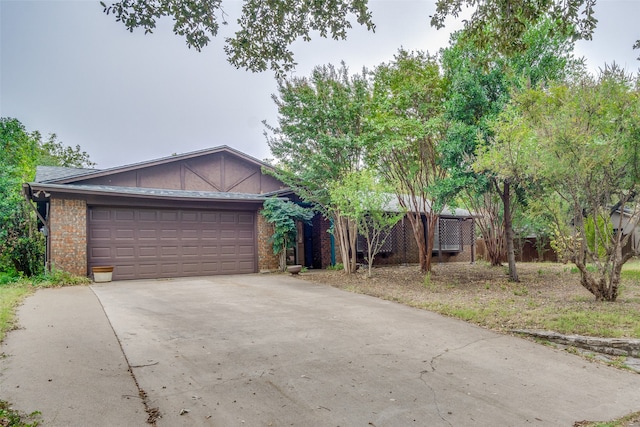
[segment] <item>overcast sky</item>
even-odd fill
[[[229,145],[259,159],[270,157],[261,120],[276,124],[276,109],[271,97],[277,88],[272,73],[255,74],[234,68],[226,63],[221,36],[199,53],[186,47],[182,38],[173,35],[168,20],[152,35],[144,35],[142,31],[130,33],[111,16],[104,15],[98,1],[67,1],[0,0],[0,117],[17,117],[29,131],[38,130],[44,134],[55,133],[65,145],[80,145],[100,168],[108,168],[221,145]],[[390,60],[399,47],[436,52],[448,44],[449,32],[461,26],[451,20],[445,29],[437,31],[429,26],[429,16],[434,10],[434,0],[369,0],[377,28],[375,34],[355,27],[346,41],[335,42],[316,38],[310,43],[295,43],[294,50],[298,62],[297,75],[308,75],[315,65],[345,61],[353,72]],[[576,53],[587,58],[589,67],[594,70],[614,61],[635,73],[640,65],[636,59],[640,52],[631,50],[634,41],[640,37],[640,0],[598,0],[597,9],[598,26],[593,42],[579,42]],[[229,22],[235,22],[241,5],[240,0],[224,0]]]

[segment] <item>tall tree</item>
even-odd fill
[[[622,252],[640,219],[640,205],[637,201],[637,195],[640,191],[640,94],[638,77],[632,77],[615,67],[607,67],[597,79],[587,75],[568,83],[554,85],[545,90],[527,90],[517,96],[512,107],[501,116],[496,126],[496,142],[491,151],[494,163],[507,175],[513,174],[509,167],[515,157],[520,158],[519,163],[527,168],[529,176],[542,180],[568,207],[567,215],[556,226],[564,244],[564,248],[581,273],[581,284],[599,300],[615,301],[618,295],[621,268],[625,262],[638,252],[633,250]],[[619,219],[611,223],[614,212]]]
[[[329,65],[315,68],[309,78],[299,77],[279,80],[278,95],[273,96],[279,114],[277,127],[266,124],[267,142],[277,163],[274,175],[293,189],[304,200],[312,204],[327,218],[332,219],[334,232],[339,244],[344,268],[347,273],[355,272],[357,227],[353,220],[342,215],[339,208],[332,199],[329,190],[330,184],[363,167],[364,146],[363,137],[364,130],[363,121],[370,98],[369,85],[366,73],[350,76],[347,67],[343,64],[339,69]]]
[[[579,64],[572,56],[573,44],[568,36],[554,21],[544,20],[528,28],[521,38],[528,49],[505,56],[488,47],[479,47],[465,31],[455,34],[452,38],[452,45],[441,53],[446,78],[451,81],[450,91],[446,105],[446,117],[451,126],[443,143],[443,162],[450,173],[439,189],[445,194],[462,195],[470,210],[482,215],[478,219],[479,228],[487,244],[490,260],[493,265],[499,265],[505,254],[508,260],[510,278],[513,282],[518,280],[515,258],[513,217],[517,199],[515,192],[522,194],[526,180],[515,181],[493,173],[490,169],[480,170],[474,167],[478,149],[491,143],[492,132],[491,125],[493,119],[503,110],[513,91],[522,86],[535,86],[564,76],[566,72]]]
[[[440,73],[440,69],[436,58],[421,52],[412,53],[400,50],[393,61],[379,66],[374,73],[374,86],[371,116],[369,120],[370,130],[370,161],[395,188],[399,203],[406,210],[419,251],[421,269],[426,272],[431,270],[432,252],[434,248],[434,238],[439,216],[445,204],[445,200],[438,198],[434,189],[447,173],[440,160],[441,152],[440,144],[446,131],[442,115],[446,84]]]

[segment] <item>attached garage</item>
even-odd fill
[[[35,182],[24,184],[24,192],[35,204],[47,241],[46,261],[48,266],[81,275],[91,275],[94,266],[114,266],[113,280],[163,278],[248,273],[277,268],[278,260],[268,242],[270,227],[259,213],[265,200],[271,197],[292,194],[281,182],[265,172],[269,165],[226,146],[213,148],[104,170],[51,167],[38,167]]]
[[[250,273],[256,272],[257,262],[255,212],[216,211],[212,210],[105,207],[89,206],[87,222],[88,236],[88,267],[103,265],[114,265],[114,280],[132,279]]]

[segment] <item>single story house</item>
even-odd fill
[[[269,239],[273,229],[259,213],[265,200],[271,197],[286,197],[296,200],[296,195],[280,181],[265,172],[270,165],[226,145],[194,152],[102,170],[54,167],[38,167],[35,181],[23,185],[24,194],[34,203],[47,238],[46,262],[51,266],[80,275],[89,275],[93,266],[114,266],[113,280],[249,273],[277,269],[278,259],[273,254]],[[310,225],[300,224],[298,243],[290,258],[292,262],[315,268],[324,268],[336,261],[335,243],[329,231],[330,223],[317,214]],[[440,243],[435,246],[445,258],[469,259],[469,246],[467,236],[473,234],[473,222],[470,216],[443,215],[440,224]],[[408,223],[405,219],[395,229],[387,251],[381,255],[380,263],[417,263],[417,250]]]

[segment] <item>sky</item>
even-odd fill
[[[144,35],[143,31],[129,32],[111,16],[105,16],[98,1],[78,0],[0,0],[0,117],[17,117],[29,131],[39,130],[44,136],[55,132],[59,141],[69,146],[79,145],[101,169],[119,166],[227,144],[260,160],[271,157],[264,134],[263,120],[277,125],[277,109],[271,97],[278,89],[272,71],[257,74],[235,68],[227,63],[223,47],[223,35],[231,35],[233,25],[223,27],[219,36],[200,52],[187,48],[182,38],[171,33],[171,20],[163,20],[153,35]],[[373,34],[358,26],[349,31],[347,41],[326,40],[316,37],[310,42],[296,42],[293,47],[298,65],[294,75],[307,76],[316,65],[345,62],[353,73],[391,60],[399,48],[435,52],[448,45],[450,31],[461,28],[462,22],[450,19],[443,31],[429,27],[429,17],[434,11],[434,0],[369,0],[377,30]],[[598,27],[592,41],[577,43],[576,56],[585,56],[589,68],[594,71],[614,61],[631,72],[638,72],[640,51],[632,50],[633,42],[640,38],[640,0],[598,0],[596,8]],[[242,3],[238,0],[224,0],[229,23],[236,21]]]

